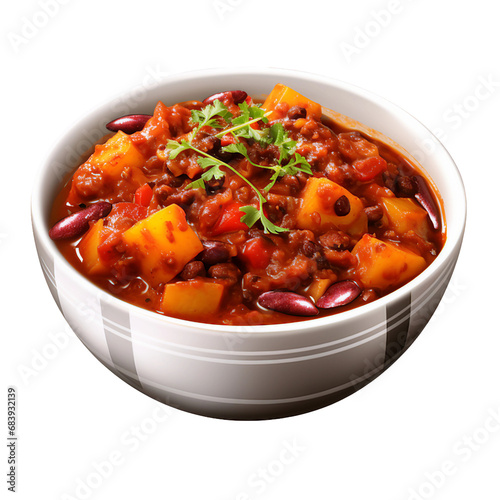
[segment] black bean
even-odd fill
[[[230,255],[227,246],[223,242],[217,241],[204,241],[203,244],[204,249],[201,253],[199,257],[202,262],[209,266],[225,262],[229,259]]]
[[[339,216],[345,216],[349,214],[351,209],[349,200],[345,195],[341,195],[336,201],[334,205],[334,210],[336,215]]]
[[[213,179],[206,181],[205,182],[206,189],[207,193],[211,195],[215,194],[221,190],[222,190],[224,185],[225,179],[225,177],[221,177],[223,178],[217,179],[213,178]]]
[[[198,276],[205,276],[206,274],[205,267],[201,261],[192,261],[187,263],[183,270],[180,277],[184,280],[189,280],[194,278]]]

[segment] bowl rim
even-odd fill
[[[299,71],[276,67],[245,67],[241,68],[210,68],[172,73],[148,88],[147,93],[163,87],[178,85],[188,80],[211,77],[236,76],[273,76],[277,79],[300,78],[336,88],[366,99],[411,122],[425,131],[435,141],[437,150],[441,151],[447,161],[447,170],[455,173],[457,189],[455,195],[460,202],[461,213],[454,213],[457,229],[451,236],[447,226],[447,237],[442,249],[436,258],[425,270],[403,286],[375,301],[353,309],[319,318],[313,318],[294,322],[263,325],[219,325],[175,318],[142,308],[118,298],[91,282],[65,259],[48,235],[48,222],[43,219],[43,198],[42,187],[46,172],[50,167],[53,155],[64,146],[68,145],[68,139],[84,120],[107,109],[113,101],[98,105],[77,119],[64,135],[52,146],[37,171],[33,184],[31,200],[31,215],[33,232],[36,240],[54,259],[54,267],[63,266],[64,270],[78,285],[99,298],[130,314],[135,314],[154,321],[163,323],[165,327],[171,325],[218,335],[249,333],[256,334],[293,334],[298,332],[315,330],[348,322],[352,319],[370,315],[373,311],[386,306],[403,298],[446,265],[456,249],[460,247],[465,228],[467,205],[465,189],[462,177],[452,157],[440,140],[419,120],[399,106],[379,95],[353,84],[309,71]],[[125,102],[133,97],[133,90],[119,94],[117,98]]]

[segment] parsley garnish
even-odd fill
[[[227,125],[222,125],[216,117],[221,117],[227,124],[233,115],[229,111],[225,105],[216,99],[213,103],[206,106],[200,110],[191,110],[191,118],[193,122],[198,124],[194,130],[193,137],[196,136],[200,129],[205,126],[210,126],[214,128],[222,128]]]
[[[267,130],[260,130],[252,128],[251,125],[261,120],[264,123],[268,123],[266,112],[257,106],[249,107],[246,102],[243,102],[238,105],[241,111],[240,115],[232,119],[231,123],[232,127],[224,132],[217,134],[217,136],[221,136],[227,133],[231,133],[235,136],[257,141],[261,146],[265,146],[267,142]]]
[[[225,152],[242,154],[252,165],[257,167],[272,170],[270,181],[263,191],[267,193],[279,178],[285,175],[296,175],[299,171],[312,175],[311,167],[305,158],[295,152],[297,142],[291,139],[281,123],[276,123],[269,127],[262,130],[253,129],[251,125],[259,121],[267,124],[266,112],[257,106],[249,107],[246,102],[238,104],[242,114],[234,118],[225,105],[217,100],[212,104],[206,106],[201,110],[191,110],[192,120],[197,125],[190,134],[191,141],[203,126],[225,129],[215,135],[219,137],[229,133],[234,136],[256,141],[263,147],[270,145],[277,146],[279,153],[278,163],[274,165],[263,165],[257,164],[250,160],[247,149],[243,143],[231,144],[222,148]],[[169,140],[166,146],[170,151],[169,156],[172,160],[182,152],[188,150],[195,151],[199,156],[196,161],[204,171],[198,180],[191,182],[185,189],[206,189],[205,182],[215,179],[220,179],[225,175],[221,167],[227,168],[244,180],[257,194],[259,207],[248,205],[239,209],[245,214],[239,219],[250,228],[256,223],[260,221],[266,233],[271,233],[275,234],[289,230],[274,224],[266,217],[263,206],[267,201],[258,188],[232,166],[207,153],[200,150],[184,139],[180,141]],[[222,118],[226,125],[222,124],[219,118]]]
[[[293,147],[282,153],[280,150],[280,157],[278,165],[269,165],[271,166],[256,164],[250,160],[246,147],[241,143],[232,144],[221,148],[225,152],[242,154],[251,164],[257,167],[273,170],[273,172],[268,185],[264,188],[264,192],[269,192],[274,185],[277,179],[286,175],[295,175],[299,172],[303,172],[312,176],[311,168],[306,159],[297,153],[296,152],[294,158],[284,165],[280,164],[284,159],[288,159],[290,152],[295,152],[295,141],[287,141],[294,143]]]

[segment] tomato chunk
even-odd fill
[[[253,238],[247,242],[243,248],[240,256],[243,261],[248,264],[254,268],[263,269],[269,264],[271,256],[271,251],[268,245],[263,238]]]
[[[224,207],[221,215],[215,224],[212,230],[212,235],[217,235],[228,232],[232,232],[240,230],[245,230],[249,227],[243,222],[241,222],[241,218],[246,214],[239,209],[244,206],[237,202],[231,202]]]
[[[225,146],[236,143],[236,139],[235,138],[232,134],[228,133],[221,138],[221,146]]]
[[[353,166],[357,173],[358,177],[361,181],[368,181],[373,179],[379,174],[383,172],[387,169],[387,162],[383,158],[379,156],[358,160],[353,163]]]

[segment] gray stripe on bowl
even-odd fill
[[[386,309],[387,317],[387,328],[386,347],[385,366],[387,367],[395,361],[402,353],[404,349],[409,331],[411,308],[411,295],[407,294],[397,301],[388,304]]]
[[[134,357],[130,326],[130,319],[129,314],[118,309],[113,305],[101,300],[100,302],[105,336],[111,359],[115,367],[115,372],[125,381],[138,390],[142,391],[142,387],[138,376]],[[113,330],[118,330],[122,335],[114,335]]]
[[[454,261],[452,264],[447,266],[429,289],[425,295],[425,299],[421,301],[417,307],[413,307],[414,313],[411,319],[407,342],[407,347],[409,347],[416,339],[428,323],[437,308],[441,302],[441,300],[448,286],[450,279],[455,267]]]

